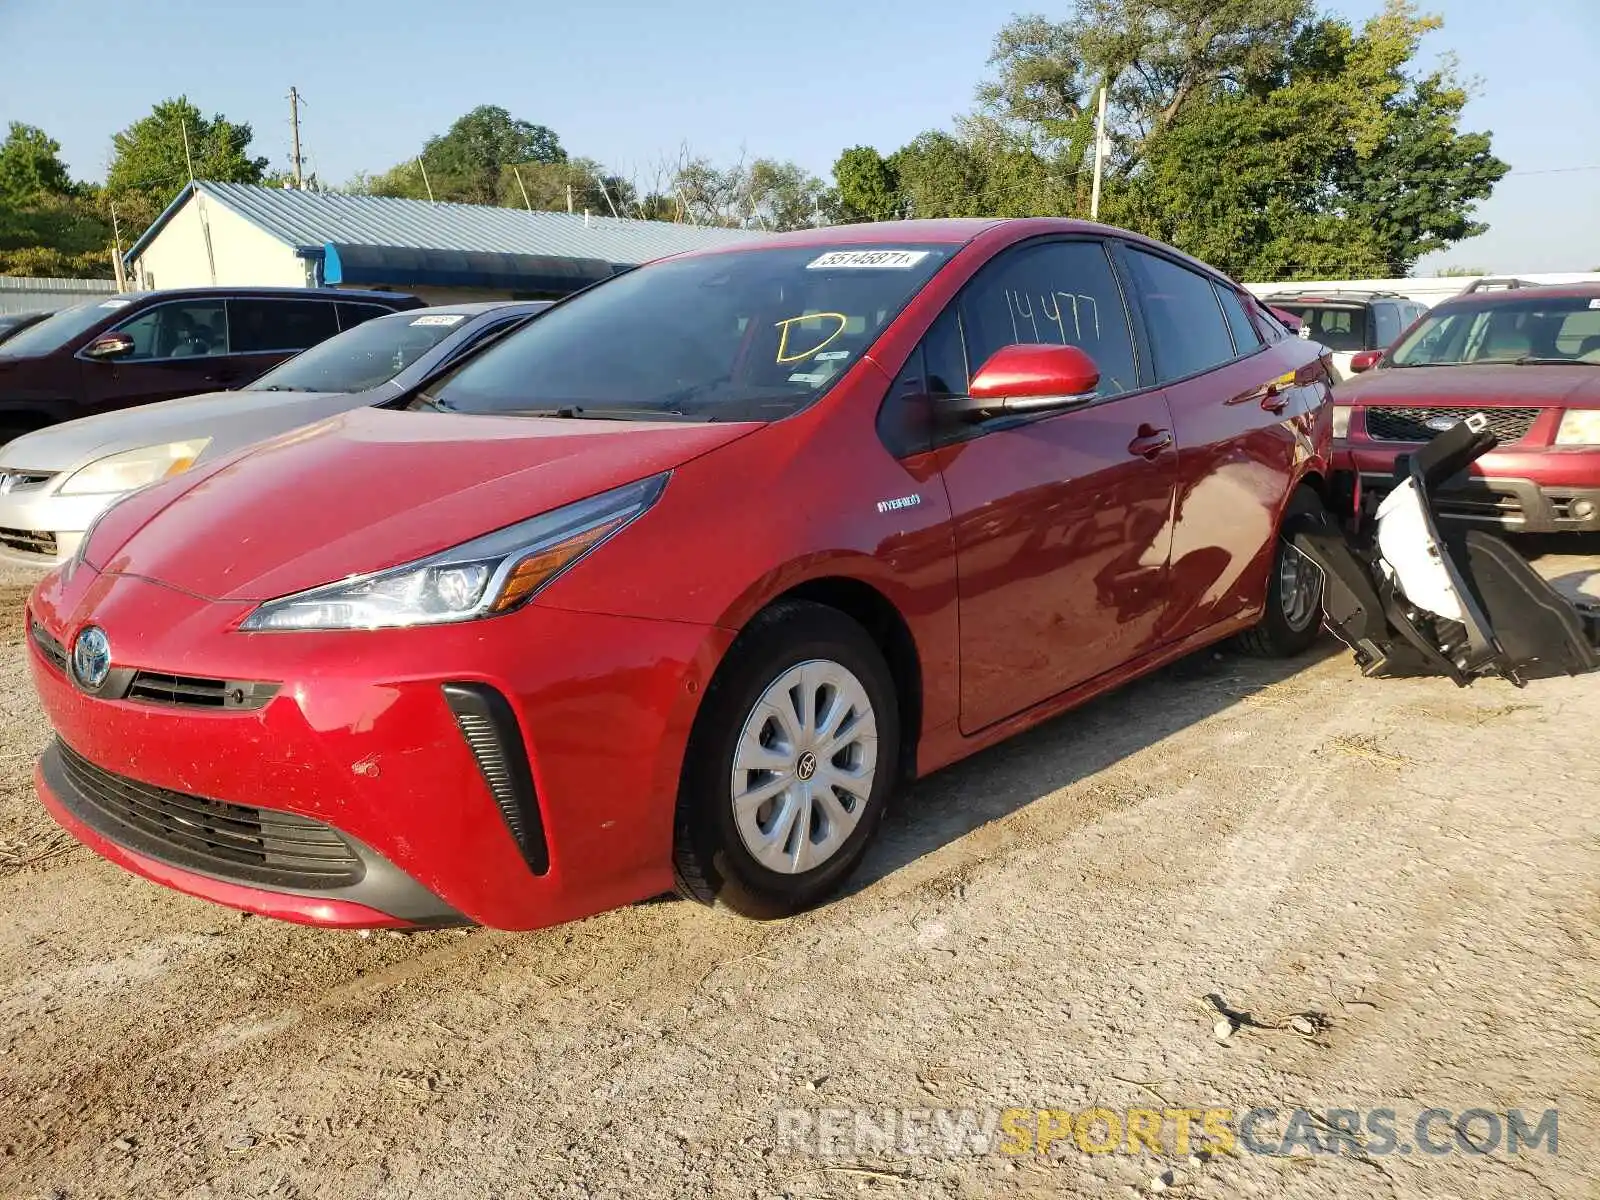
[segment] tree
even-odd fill
[[[0,149],[0,274],[84,277],[108,277],[112,274],[110,229],[96,211],[96,189],[72,181],[66,165],[60,158],[60,146],[40,128],[13,122]]]
[[[533,164],[558,164],[566,161],[567,155],[555,133],[547,127],[512,117],[505,108],[483,104],[457,119],[444,134],[430,137],[421,149],[421,168],[414,163],[400,165],[381,178],[387,187],[425,199],[430,187],[435,199],[492,205],[502,202],[503,177],[509,167]],[[426,170],[428,187],[422,186],[422,169]]]
[[[118,205],[120,217],[139,228],[150,225],[190,178],[221,182],[261,183],[269,159],[248,154],[254,136],[249,124],[235,124],[219,113],[208,119],[184,95],[156,104],[151,113],[113,136],[113,155],[105,187],[107,197]]]
[[[844,151],[833,165],[834,187],[826,197],[830,218],[837,223],[875,222],[893,219],[901,214],[900,183],[897,171],[873,147],[857,146]]]

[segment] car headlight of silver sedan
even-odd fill
[[[92,461],[71,474],[57,490],[62,495],[115,494],[133,490],[187,470],[211,442],[211,438],[199,438],[142,447],[117,453]]]
[[[657,501],[669,476],[662,474],[564,506],[412,563],[323,586],[263,603],[239,626],[244,631],[313,631],[392,628],[466,621],[514,611],[573,564],[648,509]]]

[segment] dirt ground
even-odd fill
[[[685,903],[655,902],[538,934],[467,931],[366,937],[271,923],[167,892],[102,862],[60,833],[31,797],[30,768],[47,735],[26,680],[18,621],[22,576],[0,578],[0,1197],[85,1197],[1124,1197],[1583,1197],[1600,1190],[1600,677],[1511,686],[1363,680],[1336,646],[1287,665],[1206,653],[922,783],[905,796],[853,890],[830,906],[784,923],[754,924]],[[1558,1153],[1336,1154],[1083,1153],[1069,1136],[1050,1155],[873,1147],[828,1156],[778,1135],[781,1110],[866,1109],[1079,1110],[1087,1108],[1394,1109],[1403,1135],[1422,1109],[1559,1112]],[[1575,587],[1600,568],[1594,556],[1547,559],[1545,569]],[[1252,1021],[1219,1041],[1208,994]]]

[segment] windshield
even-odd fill
[[[1302,322],[1301,336],[1320,343],[1336,352],[1356,352],[1366,349],[1366,310],[1362,307],[1332,307],[1313,304],[1273,301],[1273,306],[1289,312]]]
[[[1600,298],[1531,296],[1513,301],[1449,303],[1433,310],[1394,351],[1389,365],[1400,367],[1462,365],[1481,363],[1600,364]]]
[[[458,330],[470,319],[467,314],[438,310],[412,311],[369,320],[313,347],[257,378],[246,390],[356,392],[384,384]]]
[[[21,330],[0,344],[0,356],[42,355],[56,351],[101,321],[112,315],[114,310],[127,307],[132,301],[127,297],[114,297],[107,299],[90,301],[61,310],[37,324]]]
[[[668,260],[621,275],[557,306],[447,378],[434,394],[416,402],[459,412],[606,418],[674,414],[704,420],[775,420],[810,404],[862,355],[888,323],[957,249],[953,246],[763,248]]]

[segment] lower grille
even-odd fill
[[[47,631],[37,619],[32,619],[29,624],[30,637],[43,656],[58,670],[65,672],[67,665],[67,653],[62,643]]]
[[[58,740],[52,749],[59,762],[61,778],[72,794],[61,797],[88,823],[118,843],[172,865],[232,880],[273,887],[310,890],[349,886],[362,880],[364,863],[335,829],[309,817],[217,801],[141,783],[98,767]]]
[[[139,670],[134,674],[123,699],[184,706],[254,710],[265,705],[278,691],[279,684],[223,680],[214,678],[182,676],[144,670]]]
[[[511,705],[499,691],[486,685],[471,683],[445,684],[444,695],[511,835],[532,872],[541,875],[548,871],[548,849],[526,752]]]
[[[57,554],[57,540],[55,532],[31,531],[0,527],[0,545],[18,552],[43,558],[54,558]]]
[[[1488,428],[1502,445],[1514,443],[1526,436],[1540,413],[1538,408],[1419,408],[1374,407],[1366,409],[1366,428],[1369,437],[1375,440],[1420,443],[1427,442],[1443,431],[1429,427],[1428,422],[1442,418],[1458,422],[1480,412],[1488,422]]]

